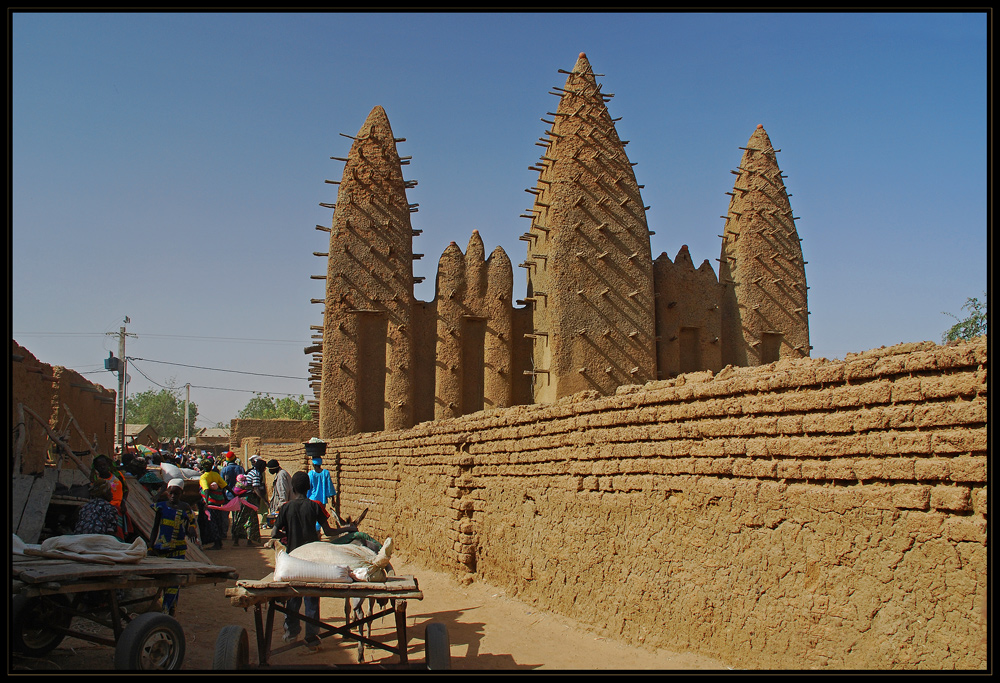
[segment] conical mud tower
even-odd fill
[[[376,105],[355,137],[345,164],[334,211],[329,250],[322,344],[322,359],[318,431],[323,439],[366,431],[401,429],[413,426],[412,385],[413,342],[410,320],[413,298],[411,209],[407,200],[396,143],[384,110]]]
[[[725,224],[720,263],[720,282],[724,289],[722,304],[722,363],[738,366],[751,366],[769,363],[784,357],[795,358],[810,355],[806,280],[801,247],[788,197],[773,147],[763,127],[758,125],[748,143],[738,169]]]
[[[605,103],[613,96],[602,92],[586,56],[582,52],[563,88],[555,88],[560,100],[556,111],[543,121],[551,126],[538,144],[545,150],[535,167],[540,176],[535,188],[528,190],[536,199],[528,215],[531,219],[526,262],[528,277],[527,300],[533,307],[533,330],[528,333],[533,342],[533,394],[535,403],[545,403],[582,390],[595,389],[606,395],[622,384],[640,384],[655,378],[652,259],[646,217],[633,170]]]

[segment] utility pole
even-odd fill
[[[137,339],[137,335],[126,333],[126,327],[122,325],[118,334],[119,340],[119,358],[118,399],[116,409],[116,424],[118,436],[117,441],[123,455],[125,450],[126,397],[127,369],[127,363],[125,353],[125,339],[129,336]],[[125,325],[130,323],[130,319],[127,315],[124,320]],[[109,331],[108,335],[115,335]]]
[[[189,445],[189,413],[190,391],[190,383],[186,383],[186,393],[184,409],[184,449]]]

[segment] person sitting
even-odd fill
[[[73,534],[101,534],[114,536],[120,540],[124,539],[118,512],[111,503],[112,495],[111,487],[104,481],[100,481],[93,484],[90,489],[91,500],[80,508]]]

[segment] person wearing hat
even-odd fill
[[[112,495],[112,490],[106,481],[99,481],[91,485],[90,492],[91,499],[80,508],[73,534],[101,534],[114,536],[120,540],[123,536],[118,512],[111,503]]]
[[[167,483],[166,498],[151,505],[155,512],[151,533],[148,543],[150,555],[168,558],[185,559],[188,538],[198,545],[198,533],[197,512],[187,503],[181,500],[184,483],[184,479],[173,479]],[[175,612],[180,586],[164,587],[163,602],[163,612],[173,616]]]
[[[272,494],[269,503],[269,522],[275,518],[281,508],[291,497],[291,475],[281,467],[279,461],[275,459],[271,459],[266,464],[268,472],[274,476],[272,483]]]
[[[322,467],[323,461],[322,457],[315,456],[311,458],[312,468],[308,473],[310,485],[307,498],[317,502],[325,508],[328,500],[335,501],[337,494],[332,482],[330,472]],[[339,518],[334,510],[334,518],[339,525],[340,521]]]
[[[138,483],[144,487],[152,499],[156,500],[160,493],[165,492],[166,485],[162,478],[154,471],[147,471],[138,479]]]

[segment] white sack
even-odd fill
[[[201,473],[196,470],[187,468],[180,468],[175,465],[168,463],[161,463],[160,468],[162,474],[161,478],[165,481],[178,478],[188,480],[200,478]]]
[[[85,561],[89,559],[104,559],[124,563],[137,563],[147,556],[147,547],[144,539],[138,538],[130,544],[122,542],[112,536],[101,534],[78,534],[52,537],[44,541],[39,546],[27,545],[27,547],[37,548],[43,551],[59,553],[69,559],[77,559]]]
[[[324,564],[338,564],[345,565],[353,570],[372,563],[376,557],[376,553],[367,547],[350,544],[344,544],[340,545],[317,541],[300,546],[290,552],[291,557],[298,558],[312,562]]]
[[[276,556],[274,575],[274,581],[301,581],[347,583],[352,581],[347,566],[340,564],[329,564],[311,561],[290,555],[279,550]]]
[[[317,541],[300,546],[291,552],[291,557],[321,564],[330,564],[345,565],[349,570],[349,575],[353,580],[367,582],[380,582],[385,581],[393,547],[392,538],[387,538],[381,550],[378,554],[366,547],[352,544],[333,544]]]

